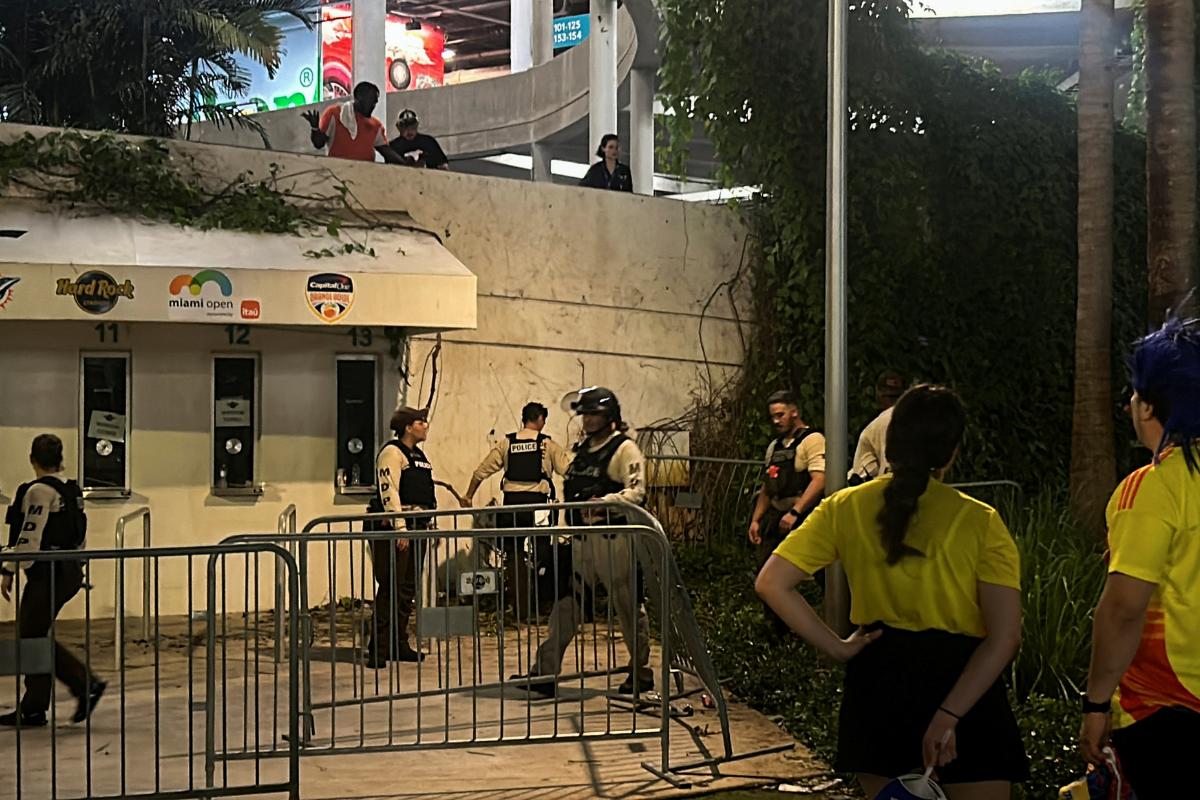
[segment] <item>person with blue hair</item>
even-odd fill
[[[1115,750],[1124,776],[1140,800],[1178,797],[1180,771],[1189,768],[1200,736],[1200,320],[1173,317],[1159,330],[1138,341],[1131,360],[1132,392],[1129,409],[1138,440],[1155,454],[1151,464],[1130,474],[1115,491],[1107,509],[1109,554],[1107,583],[1094,613],[1093,646],[1087,688],[1082,699],[1084,715],[1080,739],[1082,755],[1092,764],[1103,764],[1108,746]]]

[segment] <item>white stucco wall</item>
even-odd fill
[[[463,489],[490,440],[518,426],[521,405],[533,399],[552,407],[548,432],[563,442],[572,436],[557,403],[564,393],[586,383],[607,385],[619,393],[628,419],[636,426],[684,414],[709,371],[719,381],[738,368],[743,356],[733,310],[723,291],[702,326],[707,367],[700,339],[701,310],[713,291],[737,272],[746,233],[730,210],[631,195],[274,153],[268,155],[304,189],[323,179],[313,168],[328,167],[348,182],[367,209],[407,213],[419,226],[438,232],[447,248],[478,276],[478,330],[445,334],[428,452],[439,477]],[[131,500],[93,503],[89,508],[91,546],[110,546],[117,517],[143,504],[153,508],[155,545],[212,543],[235,531],[274,530],[278,513],[289,503],[297,504],[301,523],[313,516],[362,507],[361,499],[342,506],[334,500],[334,356],[352,350],[346,327],[317,332],[254,327],[249,348],[261,357],[263,430],[258,479],[266,483],[265,495],[255,500],[229,500],[209,495],[209,414],[211,356],[231,349],[222,326],[137,323],[122,327],[121,349],[132,353]],[[7,496],[28,474],[27,449],[31,437],[46,430],[61,435],[67,445],[69,470],[77,468],[78,353],[101,348],[92,323],[14,323],[0,313],[0,486]],[[216,179],[243,171],[267,172],[261,150],[173,144]],[[425,360],[434,341],[427,335],[413,339],[411,401],[426,401],[431,375]],[[399,383],[379,331],[373,349],[383,354],[384,374],[395,377],[383,396],[395,398]],[[94,598],[96,614],[111,606],[112,584],[100,578]],[[499,491],[495,478],[475,498],[482,505]],[[0,140],[10,139],[26,129],[0,125]]]

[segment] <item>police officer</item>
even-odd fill
[[[825,440],[823,434],[809,426],[801,419],[795,397],[791,392],[777,391],[768,398],[768,414],[778,435],[767,448],[765,459],[765,473],[749,526],[748,538],[756,546],[759,571],[790,531],[797,527],[823,497],[825,485]],[[767,615],[781,632],[787,629],[777,617],[768,607]]]
[[[83,547],[86,534],[86,520],[80,488],[74,480],[62,480],[63,444],[56,435],[42,434],[33,440],[30,459],[36,478],[20,487],[6,517],[10,530],[8,542],[12,553],[45,550],[75,550]],[[18,613],[19,636],[23,639],[35,639],[47,636],[58,613],[81,589],[84,579],[84,566],[81,560],[25,562],[19,566],[26,570],[26,584],[20,598]],[[88,719],[107,686],[58,642],[54,642],[54,676],[65,683],[78,701],[72,721],[78,723]],[[52,679],[49,674],[25,676],[26,691],[18,710],[0,716],[0,725],[28,727],[46,726],[52,691]],[[3,562],[0,595],[10,601],[14,582],[13,562]]]
[[[423,547],[420,542],[399,538],[372,541],[371,548],[374,575],[378,585],[375,597],[372,636],[367,648],[366,666],[381,669],[389,660],[415,663],[424,660],[424,655],[409,644],[407,634],[408,622],[412,612]],[[390,427],[395,437],[382,447],[377,457],[377,494],[368,507],[368,512],[377,513],[437,509],[432,465],[419,446],[428,436],[428,410],[401,407],[391,416]],[[407,530],[427,530],[433,527],[431,518],[405,519]],[[387,521],[374,529],[391,529],[394,523]]]
[[[549,502],[554,493],[553,474],[565,475],[570,462],[570,454],[543,432],[549,412],[541,403],[529,402],[522,410],[523,429],[507,435],[494,446],[473,474],[467,492],[460,502],[463,508],[471,508],[474,496],[483,481],[502,470],[501,488],[504,505],[543,505]],[[517,566],[523,562],[524,537],[509,537],[504,544],[508,601],[520,619],[524,615],[523,604],[529,588],[523,578],[524,571]],[[534,527],[536,513],[531,510],[497,514],[495,525],[497,529]]]
[[[573,592],[557,601],[550,617],[548,634],[537,650],[535,668],[523,686],[546,697],[555,694],[555,677],[560,671],[563,658],[581,621],[584,590],[602,584],[606,589],[630,657],[628,676],[617,691],[634,695],[654,688],[653,674],[649,667],[649,622],[643,606],[632,538],[581,534],[572,538]],[[585,438],[573,446],[573,458],[564,480],[564,498],[568,503],[595,500],[642,505],[645,499],[644,457],[635,442],[628,435],[617,396],[605,387],[593,387],[581,390],[571,409],[581,415]],[[572,527],[627,524],[627,518],[619,512],[583,512],[575,508],[568,516]]]
[[[903,376],[893,370],[887,370],[880,375],[876,383],[876,399],[879,413],[861,432],[848,476],[848,486],[855,486],[879,476],[890,472],[885,450],[887,428],[890,424],[893,407],[904,391],[905,383]]]

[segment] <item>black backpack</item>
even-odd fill
[[[62,480],[51,475],[20,486],[5,518],[10,527],[9,546],[14,546],[18,543],[24,521],[23,505],[25,496],[30,487],[39,483],[50,486],[58,492],[62,501],[62,510],[49,515],[43,535],[40,549],[73,550],[82,548],[86,541],[87,521],[82,490],[75,480]]]

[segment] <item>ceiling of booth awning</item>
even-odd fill
[[[53,211],[33,205],[5,203],[0,220],[0,320],[108,319],[119,321],[316,325],[395,326],[425,330],[474,329],[476,321],[476,280],[474,275],[430,233],[399,229],[361,231],[338,238],[326,235],[300,236],[194,229],[124,218],[99,212]],[[339,252],[351,239],[375,252]],[[323,251],[339,251],[333,256],[313,257]]]

